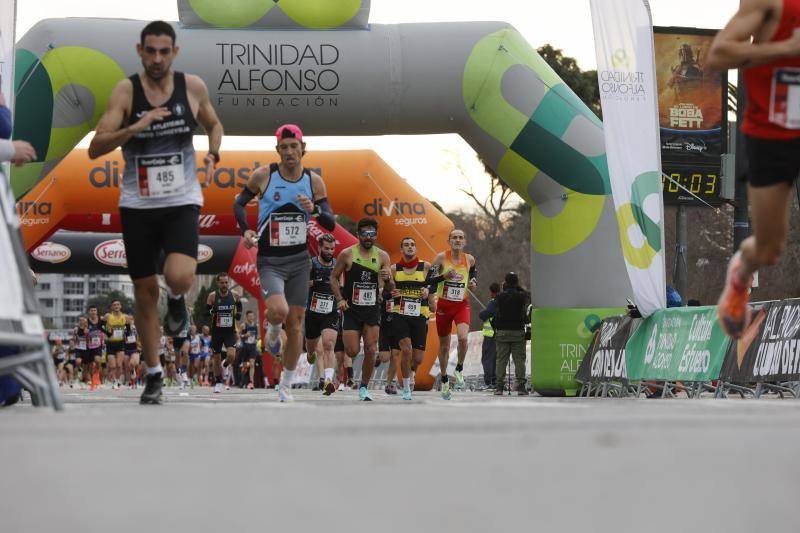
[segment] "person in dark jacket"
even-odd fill
[[[519,279],[516,273],[510,271],[505,277],[503,290],[480,316],[493,317],[497,355],[496,364],[496,379],[497,385],[494,395],[502,395],[505,376],[509,358],[513,357],[515,368],[517,392],[519,396],[528,395],[525,377],[526,350],[525,345],[525,323],[529,320],[527,313],[530,296],[524,289],[519,286]]]
[[[487,388],[491,389],[495,387],[496,347],[494,339],[494,327],[492,322],[493,318],[489,313],[489,308],[496,305],[495,300],[500,290],[500,284],[494,282],[489,287],[491,297],[486,308],[479,313],[479,316],[483,322],[482,359],[482,363],[484,374],[484,382]]]

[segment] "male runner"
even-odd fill
[[[335,228],[335,220],[327,198],[325,184],[319,175],[304,168],[302,162],[306,147],[300,127],[287,123],[276,130],[276,149],[280,157],[280,163],[256,169],[251,175],[246,186],[236,199],[233,208],[247,247],[258,246],[257,265],[266,308],[267,336],[267,349],[273,354],[279,351],[279,339],[283,324],[286,328],[287,342],[283,359],[283,373],[278,390],[280,402],[292,401],[291,387],[297,362],[302,349],[303,337],[301,330],[305,313],[310,264],[307,248],[307,225],[310,215],[316,216],[320,226],[329,231]],[[245,207],[255,196],[259,197],[257,230],[248,229]]]
[[[745,116],[741,129],[745,135],[745,148],[748,159],[748,198],[754,234],[743,241],[729,264],[725,287],[718,303],[718,311],[721,327],[730,337],[739,338],[750,320],[748,298],[754,274],[759,268],[777,263],[784,249],[789,228],[789,217],[793,185],[800,171],[800,107],[797,103],[800,67],[800,0],[741,0],[739,10],[713,41],[706,64],[716,69],[743,68],[747,100]]]
[[[454,321],[456,325],[457,337],[457,364],[455,370],[456,383],[455,388],[460,391],[464,389],[463,366],[467,351],[470,316],[470,309],[467,288],[471,291],[477,287],[475,259],[472,255],[463,252],[466,245],[465,233],[459,229],[453,229],[448,238],[450,250],[438,253],[433,263],[435,272],[443,273],[430,280],[437,285],[436,324],[439,340],[439,358],[441,377],[441,394],[443,399],[449,400],[451,396],[447,369],[449,357],[451,330]]]
[[[335,366],[334,349],[338,335],[339,313],[334,300],[334,296],[330,283],[330,276],[336,264],[335,253],[336,239],[330,234],[324,234],[319,237],[319,255],[311,259],[311,266],[309,284],[307,309],[305,315],[305,326],[306,350],[310,357],[315,354],[321,336],[322,352],[321,358],[324,369],[324,383],[322,387],[324,395],[329,396],[336,390],[334,383],[334,370]]]
[[[189,363],[190,341],[191,320],[183,325],[186,327],[172,336],[172,341],[174,348],[176,360],[175,362],[177,373],[177,377],[181,391],[190,383],[187,373],[187,368]]]
[[[125,354],[125,335],[126,316],[121,310],[121,303],[118,299],[111,302],[111,312],[106,313],[103,319],[106,325],[105,332],[108,336],[107,347],[108,372],[112,380],[112,389],[118,389],[121,385]]]
[[[235,354],[237,339],[236,323],[241,317],[242,305],[237,295],[229,290],[230,280],[227,273],[222,272],[217,275],[217,290],[210,293],[207,299],[207,306],[212,319],[211,336],[211,345],[213,365],[215,380],[214,393],[222,393],[223,383],[223,367],[221,359],[221,351],[224,344],[226,351],[226,361],[225,366],[231,368],[235,361]]]
[[[140,359],[139,340],[136,328],[133,322],[133,317],[127,314],[124,334],[125,338],[124,346],[125,354],[123,369],[123,374],[129,382],[130,388],[135,390],[137,379],[137,373],[140,363]]]
[[[126,161],[120,188],[120,215],[129,273],[134,284],[135,300],[135,319],[142,342],[142,352],[147,365],[147,383],[140,400],[144,405],[161,403],[161,378],[163,370],[158,361],[159,322],[157,311],[159,295],[158,264],[161,253],[166,257],[162,271],[168,288],[168,311],[165,323],[168,335],[176,335],[179,330],[188,328],[189,319],[183,296],[193,284],[197,262],[199,210],[203,203],[201,187],[197,178],[193,134],[199,122],[209,136],[209,151],[204,160],[209,177],[219,159],[219,150],[223,129],[211,104],[205,83],[197,76],[173,71],[171,65],[179,51],[172,26],[161,20],[145,25],[136,48],[143,66],[142,71],[118,82],[110,96],[108,108],[100,120],[89,148],[90,158],[96,158],[121,146]]]
[[[201,371],[201,362],[202,338],[197,329],[196,325],[192,324],[190,328],[189,341],[190,339],[189,364],[189,376],[192,381],[193,386],[200,384],[199,378]]]
[[[61,336],[56,336],[51,351],[54,365],[56,369],[57,376],[60,386],[63,386],[66,382],[66,370],[65,366],[67,361],[67,350],[62,341]]]
[[[95,390],[95,388],[101,384],[101,369],[103,350],[105,342],[105,338],[104,334],[105,324],[103,320],[99,317],[97,307],[93,306],[88,308],[87,329],[86,337],[87,343],[86,358],[91,362],[89,375],[90,379],[90,390]]]
[[[209,373],[209,360],[212,351],[211,346],[212,341],[209,326],[204,325],[202,329],[201,342],[201,384],[205,386],[209,386],[209,381],[208,377]]]
[[[257,348],[257,343],[259,336],[259,329],[255,319],[255,315],[252,310],[248,310],[245,315],[245,322],[241,327],[240,336],[242,345],[241,350],[241,359],[244,364],[242,371],[243,373],[246,369],[249,373],[249,381],[247,388],[251,391],[254,387],[256,360],[260,355]]]
[[[343,311],[343,341],[347,355],[352,358],[357,356],[362,338],[364,354],[359,395],[360,401],[372,401],[368,387],[375,365],[381,308],[377,297],[386,281],[391,289],[393,285],[390,275],[390,260],[388,254],[374,245],[378,232],[378,222],[371,218],[362,218],[357,224],[357,233],[358,243],[344,250],[340,253],[330,277],[332,289],[337,301],[337,307]],[[345,278],[344,291],[340,286],[339,279],[344,274]]]
[[[396,395],[397,393],[395,382],[397,371],[397,364],[400,352],[392,330],[392,317],[394,302],[391,291],[385,286],[381,294],[381,317],[380,321],[378,349],[379,355],[376,365],[389,362],[386,377],[385,393],[388,395]]]
[[[65,368],[68,378],[70,388],[73,388],[78,367],[77,360],[76,344],[75,337],[69,340],[67,352],[67,359],[65,364]]]
[[[390,268],[394,283],[391,329],[401,352],[401,372],[403,379],[403,400],[412,400],[411,385],[412,356],[417,363],[421,362],[426,346],[427,324],[430,313],[428,299],[428,280],[431,264],[418,258],[416,243],[412,237],[404,237],[401,241],[402,260]]]
[[[76,367],[79,371],[81,375],[79,385],[83,389],[86,379],[91,377],[91,361],[87,354],[88,342],[88,322],[86,316],[79,316],[78,324],[73,331],[73,338],[75,339]]]

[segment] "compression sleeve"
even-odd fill
[[[477,280],[477,269],[475,265],[471,266],[473,267],[470,267],[468,276],[470,280],[473,279]]]
[[[321,226],[328,231],[333,231],[335,228],[335,221],[334,214],[327,198],[322,198],[315,201],[316,211],[316,219]]]
[[[238,323],[241,319],[242,311],[243,308],[241,300],[237,299],[235,305],[235,319]]]
[[[247,223],[246,206],[256,195],[249,188],[245,187],[236,197],[233,205],[233,209],[237,223],[242,234],[249,229]]]

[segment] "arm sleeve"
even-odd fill
[[[245,187],[236,197],[233,205],[233,209],[236,220],[242,234],[249,229],[247,224],[246,205],[256,196],[249,188]]]
[[[328,231],[333,231],[335,228],[335,221],[334,214],[327,198],[321,198],[314,202],[317,207],[317,212],[316,219],[321,226]]]
[[[241,319],[242,311],[243,308],[241,300],[237,299],[235,305],[235,319],[238,323]]]
[[[475,265],[474,265],[469,269],[468,278],[471,279],[476,279],[477,281],[477,269]]]

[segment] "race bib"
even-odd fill
[[[272,213],[270,216],[270,246],[275,247],[293,246],[305,244],[307,235],[307,228],[304,213]]]
[[[82,339],[77,342],[77,349],[80,350],[86,350],[87,348],[87,344],[85,339]]]
[[[334,308],[334,299],[333,295],[326,294],[322,294],[314,292],[311,301],[311,310],[320,314],[328,314],[332,312]]]
[[[112,335],[113,339],[123,339],[124,337],[124,329],[122,328],[114,328],[112,331]]]
[[[183,192],[185,181],[183,162],[183,154],[179,153],[138,156],[135,158],[138,180],[140,198],[156,198],[173,196]]]
[[[416,317],[420,316],[421,312],[421,300],[418,299],[401,297],[400,302],[400,314],[407,316]]]
[[[219,316],[217,320],[217,326],[220,327],[226,328],[227,327],[233,327],[233,317],[231,316]]]
[[[246,337],[245,342],[247,344],[256,344],[256,336],[251,333]]]
[[[377,288],[377,284],[366,282],[357,282],[353,284],[352,303],[358,306],[372,306],[376,305]]]
[[[136,336],[134,335],[130,335],[126,337],[126,343],[131,344],[137,343],[136,342]]]
[[[463,283],[456,283],[445,281],[444,284],[443,296],[446,300],[455,301],[461,301],[464,299],[465,291],[465,287]]]
[[[89,339],[89,347],[90,349],[99,348],[101,344],[101,339],[99,335],[92,335]]]
[[[787,129],[795,130],[800,129],[800,68],[781,67],[774,70],[772,83],[769,118],[772,123]]]
[[[385,307],[385,312],[388,313],[392,313],[393,309],[393,300],[392,298],[388,298],[384,303]]]

